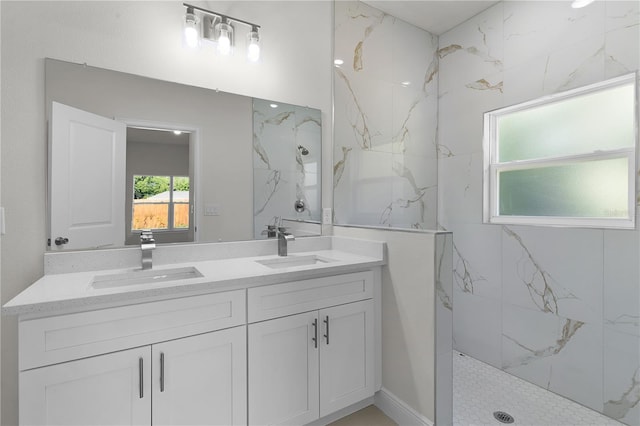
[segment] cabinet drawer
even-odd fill
[[[248,315],[248,322],[255,322],[346,303],[367,299],[373,297],[373,282],[374,276],[372,271],[361,272],[292,282],[261,287],[250,288],[247,295]]]
[[[20,321],[19,326],[19,353],[20,371],[32,368],[172,339],[245,324],[246,318],[245,290],[235,291],[187,297],[50,317]]]

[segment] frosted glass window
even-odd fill
[[[611,80],[494,111],[485,113],[484,151],[484,221],[490,223],[504,223],[629,228],[635,227],[635,184],[637,131],[636,126],[636,74],[630,74]]]
[[[623,86],[611,88],[605,90],[526,109],[498,117],[498,147],[499,151],[498,162],[554,157],[589,153],[599,150],[612,150],[631,147],[635,144],[634,130],[634,99],[635,87],[632,82]]]
[[[591,161],[573,164],[517,170],[502,171],[498,174],[500,193],[500,215],[541,216],[620,218],[628,217],[628,166],[626,157],[608,160]]]

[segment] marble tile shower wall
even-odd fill
[[[638,231],[482,225],[482,129],[484,112],[548,94],[569,89],[638,70],[640,45],[639,9],[637,1],[599,1],[583,9],[571,9],[568,1],[504,1],[439,37],[439,61],[438,218],[440,226],[454,233],[454,348],[506,371],[631,425],[640,425],[640,291],[639,254],[640,236]]]
[[[278,218],[299,220],[320,221],[321,217],[320,167],[321,155],[321,110],[298,106],[282,104],[273,107],[271,101],[255,99],[253,103],[253,165],[254,205],[254,237],[259,239],[268,237],[263,233],[268,225],[276,224]],[[299,214],[293,207],[296,200],[303,200],[307,208]]]
[[[337,1],[335,5],[335,57],[345,62],[335,67],[334,82],[334,222],[340,224],[353,224],[435,229],[437,210],[437,154],[436,150],[438,77],[437,37],[358,1]]]

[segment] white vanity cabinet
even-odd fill
[[[151,351],[150,347],[143,347],[25,371],[20,373],[20,425],[151,425],[151,394],[150,389]]]
[[[55,310],[48,314],[26,313],[19,318],[20,425],[269,425],[274,424],[303,425],[372,397],[380,387],[380,268],[370,267],[363,271],[293,281],[288,274],[279,282],[254,286],[243,283],[233,290],[130,304],[121,304],[95,309]]]
[[[372,396],[375,391],[375,373],[374,292],[374,273],[370,271],[324,278],[248,289],[248,314],[250,323],[248,329],[249,423],[253,425],[296,424],[300,425],[308,423]]]
[[[220,425],[246,425],[246,337],[245,290],[227,292],[27,320],[20,322],[20,423],[26,425],[176,425],[197,424]]]

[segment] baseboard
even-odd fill
[[[409,406],[403,401],[383,387],[382,389],[375,394],[375,400],[374,404],[390,418],[400,426],[434,426],[432,422]]]

